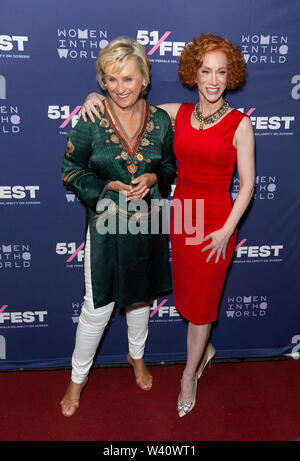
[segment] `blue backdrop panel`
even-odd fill
[[[153,103],[197,101],[197,93],[182,86],[177,75],[177,60],[185,43],[203,32],[212,32],[228,38],[241,47],[247,64],[247,81],[243,89],[228,94],[227,98],[231,105],[251,116],[256,138],[256,192],[246,216],[240,224],[236,252],[226,281],[220,306],[220,314],[212,334],[219,358],[246,357],[265,357],[300,352],[299,267],[300,248],[299,225],[300,208],[299,109],[300,92],[299,43],[300,3],[296,0],[228,1],[217,0],[212,4],[203,1],[157,0],[143,3],[137,0],[103,2],[71,0],[45,2],[16,0],[1,6],[0,27],[0,204],[1,220],[0,243],[0,369],[70,366],[76,328],[83,299],[83,274],[85,227],[85,209],[73,194],[66,191],[60,179],[61,164],[66,142],[66,133],[76,122],[80,106],[88,93],[99,90],[95,73],[95,62],[100,49],[116,36],[125,35],[138,39],[146,48],[151,64],[152,83],[148,98]],[[153,361],[169,361],[186,359],[185,333],[187,325],[175,309],[172,294],[156,300],[151,313],[146,359]],[[123,313],[117,310],[103,339],[96,363],[121,363],[125,361],[127,346],[126,321]],[[234,201],[239,189],[239,179],[237,173],[233,179],[231,193]]]

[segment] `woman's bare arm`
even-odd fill
[[[158,107],[166,111],[169,115],[172,121],[174,121],[176,117],[178,111],[181,104],[182,103],[168,103],[166,104],[158,105]]]
[[[87,115],[91,119],[94,124],[95,121],[95,117],[101,119],[101,113],[104,114],[104,106],[102,102],[105,98],[104,95],[94,92],[88,95],[83,104],[79,113],[79,118],[81,117],[86,123],[87,119]],[[157,106],[161,108],[166,111],[169,115],[172,121],[174,121],[177,113],[181,103],[168,103]],[[99,106],[100,114],[96,107],[96,106]]]
[[[239,176],[239,192],[234,203],[232,210],[224,226],[224,227],[232,232],[234,231],[240,219],[244,213],[250,201],[254,191],[255,183],[255,164],[254,141],[254,135],[251,121],[248,117],[244,117],[237,128],[234,138],[234,144],[237,150],[237,168]]]
[[[206,261],[208,262],[216,253],[216,264],[221,256],[225,259],[227,245],[230,238],[236,228],[238,223],[248,206],[254,191],[255,183],[255,165],[254,142],[254,135],[251,121],[248,117],[244,117],[240,123],[235,133],[233,143],[237,150],[237,166],[240,184],[239,191],[230,213],[226,221],[222,227],[206,236],[203,241],[211,239],[211,243],[200,251],[204,251],[211,250]]]

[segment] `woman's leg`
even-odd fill
[[[114,302],[112,302],[107,305],[100,308],[91,313],[84,305],[81,312],[77,329],[75,347],[72,357],[72,373],[71,378],[73,383],[79,384],[83,383],[88,374],[100,341],[101,340],[106,326],[110,319],[114,306]]]
[[[142,307],[134,307],[126,309],[126,316],[128,331],[128,335],[129,353],[133,359],[142,359],[144,355],[145,344],[148,336],[148,328],[149,322],[150,306],[144,306]]]
[[[127,357],[128,362],[133,366],[135,373],[137,384],[144,390],[150,390],[152,386],[152,377],[148,369],[145,364],[143,359],[146,340],[147,340],[150,309],[150,306],[145,306],[141,307],[126,308],[126,315],[128,330],[128,337],[129,353]]]
[[[206,359],[206,348],[207,346],[211,328],[211,324],[197,325],[189,322],[187,336],[187,360],[185,368],[183,372],[181,383],[181,391],[179,398],[182,402],[191,401],[193,397],[196,370],[199,368],[199,364],[205,363]]]
[[[85,268],[84,272],[85,280],[85,291],[84,302],[79,319],[76,334],[75,348],[72,357],[72,368],[71,381],[68,387],[65,395],[61,403],[62,407],[62,413],[66,416],[70,416],[77,410],[81,389],[85,383],[96,352],[97,348],[102,337],[106,326],[111,316],[115,303],[113,302],[94,310],[91,276],[90,261],[90,237],[87,231],[85,250]]]
[[[84,384],[86,383],[87,377],[95,355],[98,346],[106,326],[111,316],[114,306],[114,302],[113,302],[98,309],[96,314],[88,312],[85,306],[83,306],[79,320],[76,335],[76,339],[74,351],[72,357],[72,369],[71,380],[61,404],[63,416],[71,416],[76,410],[79,404],[80,393]]]

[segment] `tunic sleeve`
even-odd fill
[[[66,150],[63,161],[62,170],[62,179],[67,188],[71,189],[85,205],[91,208],[95,211],[98,200],[104,196],[106,192],[107,186],[110,181],[106,179],[102,179],[96,174],[89,169],[89,161],[91,154],[91,147],[92,143],[90,131],[89,122],[85,123],[82,119],[80,119],[73,130],[68,133],[68,138]]]
[[[169,117],[170,116],[166,116],[167,123],[166,124],[166,132],[163,140],[162,151],[162,157],[159,169],[156,171],[157,177],[158,186],[161,194],[164,199],[170,194],[171,190],[171,186],[175,178],[176,174],[176,159],[173,150],[173,142],[174,134],[171,121]]]

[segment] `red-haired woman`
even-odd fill
[[[182,205],[182,216],[188,216],[187,204],[197,210],[197,199],[204,199],[204,237],[201,242],[193,242],[185,228],[179,234],[175,219],[171,224],[171,232],[174,296],[175,306],[182,316],[188,320],[187,345],[187,361],[182,376],[177,408],[180,417],[184,416],[192,410],[196,401],[197,382],[205,367],[215,355],[215,349],[209,341],[211,325],[217,318],[218,307],[227,271],[235,249],[237,224],[247,208],[253,194],[255,181],[254,138],[252,125],[249,117],[230,107],[224,98],[225,89],[232,90],[242,85],[245,79],[245,63],[240,49],[228,40],[210,33],[200,35],[185,46],[179,61],[179,76],[183,84],[192,87],[197,86],[199,99],[196,104],[187,103],[181,104],[175,103],[161,105],[175,122],[174,149],[178,164],[178,174],[174,198]],[[99,117],[94,105],[99,103],[99,95],[94,93],[87,98],[81,113],[85,119],[85,112],[93,119],[93,113]],[[236,165],[241,187],[233,205],[229,193],[230,183]],[[193,216],[193,223],[198,222],[199,216]]]

